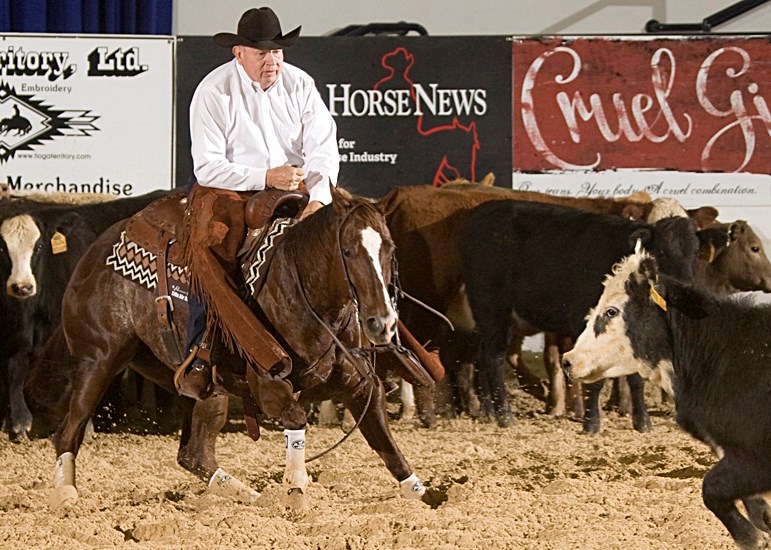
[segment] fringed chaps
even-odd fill
[[[185,261],[189,271],[191,291],[205,300],[207,314],[207,329],[219,328],[228,350],[236,352],[243,358],[264,373],[279,372],[288,373],[291,368],[291,360],[281,346],[243,301],[236,281],[242,279],[238,267],[237,255],[245,239],[245,228],[244,207],[250,194],[195,185],[191,192],[181,230],[180,240],[185,250]]]

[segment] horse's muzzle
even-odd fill
[[[367,318],[364,323],[364,330],[367,337],[373,345],[387,344],[394,336],[396,324],[391,322],[389,317],[381,317],[373,316]]]

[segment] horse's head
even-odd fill
[[[364,199],[347,197],[336,191],[331,208],[339,219],[338,242],[345,273],[352,294],[358,303],[359,321],[366,337],[374,344],[384,344],[391,341],[397,328],[397,317],[388,290],[391,281],[394,250],[394,244],[392,240],[383,215],[376,208],[374,204]]]

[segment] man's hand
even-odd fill
[[[323,207],[323,203],[319,201],[313,200],[308,203],[305,208],[301,214],[299,219],[301,220]]]
[[[287,164],[273,168],[267,170],[266,175],[266,188],[275,188],[286,191],[293,191],[297,189],[299,185],[303,180],[304,176],[304,172],[301,168]]]

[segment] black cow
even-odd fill
[[[607,277],[602,294],[589,316],[587,326],[576,342],[574,349],[563,357],[563,366],[570,377],[588,381],[635,372],[647,378],[659,378],[664,389],[674,397],[677,423],[693,436],[711,446],[720,461],[704,476],[702,492],[704,503],[726,527],[736,543],[743,548],[766,548],[771,541],[771,508],[760,495],[771,490],[771,417],[769,407],[771,393],[771,304],[755,304],[751,297],[731,298],[717,296],[696,285],[689,285],[660,273],[656,261],[646,253],[631,255],[614,268],[612,276]],[[734,505],[739,498],[743,501],[749,520]]]
[[[483,415],[495,416],[500,426],[508,426],[512,419],[504,383],[507,347],[513,335],[549,332],[573,339],[583,330],[587,313],[601,293],[603,277],[619,259],[631,253],[638,242],[659,257],[666,272],[686,280],[692,279],[699,246],[695,221],[689,218],[666,218],[654,224],[603,214],[591,213],[565,206],[508,200],[487,202],[475,208],[462,232],[461,249],[466,290],[478,333],[477,360],[477,386]],[[602,381],[588,390],[592,399],[597,403]]]
[[[28,436],[32,423],[32,416],[24,399],[23,382],[33,355],[39,349],[60,321],[62,296],[71,274],[81,256],[98,235],[114,223],[128,217],[168,191],[157,191],[139,196],[103,202],[74,205],[40,203],[28,201],[2,203],[0,214],[5,216],[0,221],[0,276],[5,292],[1,303],[3,323],[0,329],[0,367],[7,371],[0,378],[6,385],[3,389],[1,411],[5,419],[6,429],[12,437]]]

